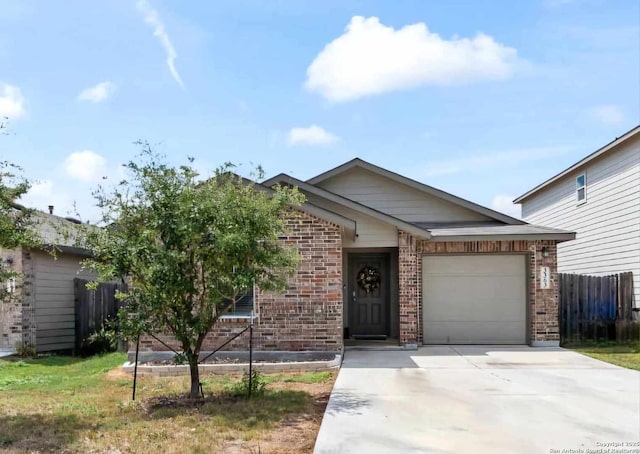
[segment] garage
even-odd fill
[[[524,255],[484,255],[463,255],[427,256],[423,257],[423,340],[425,344],[526,344],[526,263]]]

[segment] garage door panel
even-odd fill
[[[429,271],[435,275],[448,275],[452,270],[456,270],[457,274],[461,274],[470,276],[477,275],[481,276],[494,275],[499,273],[516,276],[520,275],[518,265],[524,263],[523,256],[517,255],[452,255],[448,256],[429,256],[424,258],[429,261],[437,262],[438,268],[433,268]],[[506,265],[507,263],[517,268]]]
[[[523,256],[485,255],[483,256],[428,256],[423,258],[423,289],[424,343],[524,343],[526,339],[526,284],[525,261]]]
[[[522,275],[520,276],[501,276],[499,285],[489,276],[474,276],[470,277],[466,276],[463,283],[464,285],[456,289],[457,294],[466,299],[473,300],[474,297],[481,296],[487,298],[512,298],[516,292],[523,292],[525,289]],[[435,280],[433,275],[429,281],[424,283],[424,287],[430,294],[434,298],[438,300],[445,300],[450,298],[450,288],[460,286],[460,276],[438,276]]]
[[[429,343],[434,344],[476,344],[480,343],[487,344],[522,344],[524,340],[520,340],[522,327],[520,322],[512,322],[510,323],[491,321],[481,323],[473,322],[434,322],[429,324]]]
[[[496,306],[510,304],[512,300],[504,301],[499,301],[493,300],[477,300],[474,305],[463,307],[456,305],[449,307],[442,305],[434,307],[433,309],[425,308],[425,312],[429,313],[429,319],[425,321],[428,323],[435,322],[453,322],[457,321],[466,322],[501,322],[522,321],[526,316],[526,312],[519,313],[502,311]]]

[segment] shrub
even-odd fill
[[[253,369],[251,376],[251,386],[249,381],[250,376],[248,372],[244,374],[240,381],[231,384],[227,387],[234,396],[248,396],[250,385],[251,387],[251,396],[260,396],[264,395],[268,381],[265,375],[257,370]]]
[[[29,343],[25,344],[18,342],[16,345],[16,351],[18,355],[23,358],[35,358],[37,355],[37,351],[35,345]]]
[[[101,327],[95,331],[87,338],[88,344],[83,353],[84,355],[88,355],[112,352],[117,351],[118,341],[118,334],[115,328],[115,324],[109,320],[105,320]]]

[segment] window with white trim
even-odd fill
[[[586,174],[582,174],[576,177],[576,202],[578,205],[586,203]]]
[[[252,313],[255,313],[254,308],[254,289],[252,288],[249,292],[236,302],[237,303],[222,316],[225,317],[247,317],[252,315]],[[225,308],[232,303],[230,301],[226,301],[223,303]]]

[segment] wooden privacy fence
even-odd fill
[[[607,276],[594,276],[571,274],[559,274],[559,298],[560,332],[561,342],[591,340],[609,340],[624,341],[638,339],[640,335],[637,318],[633,309],[633,274],[629,272]]]
[[[116,290],[125,291],[127,286],[122,283],[101,283],[96,290],[89,290],[86,286],[89,281],[75,277],[74,281],[75,303],[75,353],[82,353],[86,351],[88,347],[88,339],[90,335],[101,328],[106,319],[115,320],[121,303],[115,298]]]

